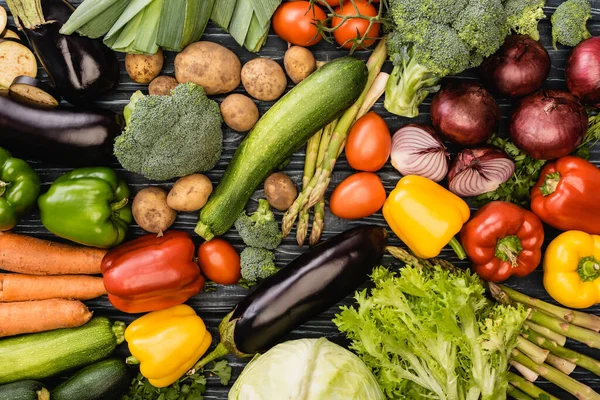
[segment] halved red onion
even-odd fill
[[[448,182],[450,191],[462,197],[471,197],[496,190],[500,185],[508,180],[514,172],[515,166],[513,162],[505,152],[495,147],[489,146],[473,149],[464,149],[458,154],[452,163],[448,176]]]
[[[448,163],[449,155],[447,150],[443,143],[433,128],[429,126],[414,124],[410,124],[401,128],[394,134],[392,139],[391,162],[394,167],[403,175],[417,175],[422,176],[437,182],[441,181],[446,175],[448,171]]]

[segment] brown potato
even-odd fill
[[[164,63],[164,58],[162,50],[159,48],[158,52],[154,55],[134,54],[127,54],[125,60],[125,64],[127,72],[131,79],[135,82],[144,84],[149,83],[160,74]]]
[[[270,205],[274,208],[281,211],[285,211],[289,209],[297,197],[298,193],[297,189],[290,177],[286,174],[282,172],[278,172],[270,175],[266,180],[264,184],[264,189],[266,198]]]
[[[192,82],[197,84],[203,87],[208,95],[227,93],[233,91],[240,83],[240,79],[241,63],[238,57],[230,50],[216,43],[204,41],[200,41],[189,45],[175,57],[175,73],[177,81],[181,83]]]
[[[152,80],[149,86],[148,90],[150,95],[154,95],[167,96],[171,94],[171,90],[173,90],[178,84],[177,80],[173,77],[169,76],[159,76]]]
[[[317,68],[316,61],[310,50],[300,46],[291,46],[286,52],[284,56],[284,63],[285,71],[293,82],[297,84],[314,72]]]
[[[242,84],[247,92],[253,97],[259,100],[270,101],[278,99],[284,92],[287,85],[287,79],[283,70],[279,64],[273,60],[266,58],[256,58],[246,63],[243,67],[241,73]]]
[[[155,187],[147,187],[138,192],[134,198],[132,205],[132,213],[135,221],[141,228],[149,232],[160,234],[169,228],[174,222],[176,218],[176,211],[169,207],[167,203],[167,192],[161,188]]]
[[[196,211],[201,209],[206,203],[213,189],[212,183],[209,178],[202,174],[193,174],[181,178],[177,180],[169,192],[167,198],[167,205],[171,208],[178,211]]]
[[[259,112],[255,103],[247,96],[240,94],[231,94],[224,99],[220,106],[220,108],[223,119],[227,126],[236,131],[241,132],[249,131],[257,123],[259,116]]]

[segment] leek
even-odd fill
[[[250,0],[238,0],[232,19],[230,23],[229,32],[232,37],[237,41],[237,43],[243,46],[247,35],[252,18],[253,14],[253,9]]]
[[[167,50],[180,51],[189,44],[200,39],[211,15],[215,0],[206,0],[202,1],[190,0],[171,0],[164,3],[163,6],[158,30],[157,45]]]
[[[69,19],[60,30],[60,34],[69,35],[77,31],[81,35],[93,38],[97,38],[106,34],[118,19],[128,4],[128,0],[86,0],[78,7],[77,7]]]
[[[223,29],[227,31],[236,6],[237,0],[218,0],[218,4],[213,8],[210,19],[217,25]]]

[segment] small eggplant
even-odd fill
[[[240,357],[248,357],[273,345],[284,335],[302,324],[312,317],[325,311],[355,291],[360,285],[364,283],[374,267],[380,262],[385,250],[387,234],[383,227],[371,226],[363,226],[346,231],[312,248],[295,259],[290,264],[262,283],[256,290],[241,301],[221,322],[219,328],[221,339],[215,350],[197,363],[193,369],[197,369],[218,358],[230,353]]]
[[[0,97],[0,146],[4,147],[23,158],[43,160],[53,164],[73,166],[89,166],[104,165],[114,160],[112,154],[113,143],[116,136],[120,134],[122,129],[119,118],[116,114],[106,110],[89,111],[70,109],[38,109],[21,104],[4,97]]]

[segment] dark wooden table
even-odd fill
[[[220,320],[249,291],[238,286],[217,286],[215,290],[197,295],[188,302],[205,321],[216,342],[218,338],[217,327]],[[287,44],[271,32],[265,47],[257,54],[253,54],[239,47],[232,37],[210,23],[202,39],[219,43],[235,52],[244,63],[258,56],[271,58],[282,64]],[[560,46],[558,50],[552,49],[550,17],[556,7],[563,0],[547,0],[546,17],[540,24],[541,41],[550,53],[552,64],[550,75],[543,87],[565,89],[564,72],[566,61],[571,49]],[[338,309],[337,305],[291,333],[286,339],[309,337],[326,337],[339,340],[340,336],[331,320]],[[133,83],[129,78],[124,67],[124,54],[119,54],[121,69],[120,85],[114,92],[100,101],[100,106],[121,112],[135,90],[147,91],[146,86]],[[359,221],[347,221],[339,219],[327,211],[323,240],[354,226],[368,224],[386,225],[381,212]],[[217,166],[207,174],[215,186],[244,135],[233,132],[224,125],[224,152]],[[508,285],[537,298],[552,301],[542,286],[542,267],[526,278],[509,280]],[[38,212],[34,211],[22,219],[14,231],[50,240],[59,240],[42,226]],[[130,323],[138,315],[125,314],[113,308],[105,297],[86,302],[96,315],[103,315]],[[304,250],[295,243],[295,230],[275,252],[277,265],[284,266]],[[168,190],[174,182],[153,182],[125,170],[116,162],[113,167],[128,180],[133,193],[148,185],[157,185]],[[45,191],[54,180],[69,169],[51,166],[29,159],[39,174]],[[318,60],[330,60],[348,54],[323,41],[310,49]],[[284,169],[300,188],[303,170],[304,155],[303,148],[293,156],[289,165]],[[173,228],[187,231],[193,234],[195,242],[199,244],[202,240],[192,232],[197,220],[197,213],[179,213]],[[335,168],[327,199],[335,186],[354,171],[342,155]],[[384,111],[382,100],[375,105],[374,110],[384,117],[392,133],[410,121]],[[389,163],[377,173],[382,179],[388,194],[401,176]],[[226,399],[229,387],[222,387],[216,378],[209,378],[206,399]],[[600,378],[578,367],[571,376],[589,385],[600,393]],[[588,27],[593,36],[600,36],[600,0],[591,0],[594,11]],[[500,131],[504,136],[507,132],[508,120],[513,104],[507,99],[497,98],[503,114]],[[536,384],[563,400],[573,397],[541,379]],[[420,107],[421,114],[410,122],[429,123],[430,95]],[[223,236],[239,250],[243,249],[243,243],[233,228]],[[243,368],[246,361],[228,357],[233,370],[232,384]],[[174,75],[174,53],[166,53],[166,61],[162,74]],[[600,352],[569,341],[568,346],[599,359]],[[251,210],[256,206],[256,201],[265,195],[260,187],[254,194],[248,205]],[[146,233],[134,224],[130,229],[128,240]],[[592,161],[600,166],[600,145],[592,151]],[[261,115],[271,106],[273,102],[257,102]],[[476,79],[475,71],[467,71],[460,75],[459,79]],[[556,236],[557,232],[546,227],[546,244]],[[386,256],[381,264],[401,266],[391,258]],[[370,52],[363,51],[354,54],[358,58],[366,60]],[[456,262],[450,250],[445,249],[441,255]],[[398,239],[391,233],[390,244],[401,245]],[[587,310],[600,315],[600,305]],[[47,79],[44,70],[40,67],[38,78]],[[124,354],[128,351],[123,344],[118,351]],[[224,96],[213,96],[219,103]],[[388,61],[383,70],[392,69]],[[240,85],[234,92],[244,92]],[[352,304],[351,299],[347,299],[342,304]],[[7,7],[4,0],[0,0],[0,5]],[[74,0],[73,4],[78,5],[82,0]],[[276,213],[279,220],[282,214]],[[9,25],[14,26],[11,18]],[[288,90],[292,87],[291,81]]]

